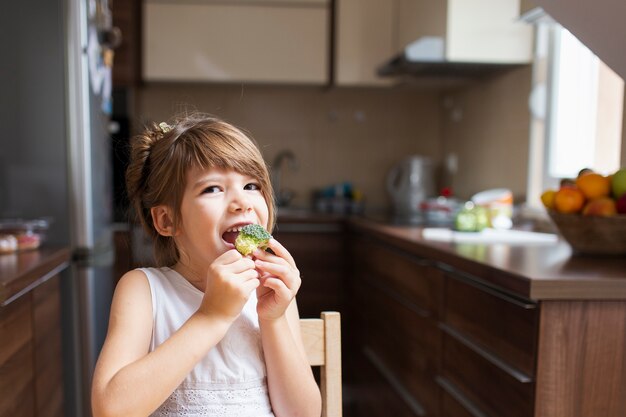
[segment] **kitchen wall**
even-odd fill
[[[387,208],[389,203],[383,180],[390,167],[404,155],[415,153],[431,156],[438,162],[440,172],[446,155],[454,154],[458,161],[458,170],[453,177],[442,176],[439,185],[451,185],[458,197],[467,198],[479,191],[490,188],[507,187],[513,191],[516,203],[525,201],[528,175],[530,117],[527,104],[533,68],[526,66],[446,92],[423,87],[413,88],[405,86],[386,88],[335,88],[328,90],[310,87],[161,84],[149,84],[140,90],[137,103],[139,117],[145,120],[163,120],[187,106],[194,106],[199,110],[217,114],[249,130],[259,143],[268,163],[282,149],[293,149],[301,165],[297,172],[287,172],[284,181],[285,186],[296,191],[295,205],[306,206],[314,189],[340,181],[351,181],[365,193],[369,208]],[[626,165],[626,141],[622,139],[622,165]]]
[[[513,191],[516,202],[525,201],[528,163],[530,115],[528,109],[528,96],[530,92],[532,69],[529,65],[468,86],[454,93],[442,96],[444,114],[442,125],[442,138],[444,149],[444,155],[453,154],[458,158],[458,171],[452,180],[452,186],[458,195],[466,198],[479,191],[490,188],[506,187]]]
[[[258,142],[266,159],[270,165],[278,151],[289,149],[295,153],[300,167],[296,172],[286,171],[282,184],[297,193],[293,205],[308,206],[313,190],[333,183],[349,181],[364,192],[368,208],[375,209],[388,207],[389,202],[385,189],[385,177],[389,169],[402,157],[409,154],[429,155],[439,162],[442,154],[442,133],[440,95],[435,89],[395,88],[340,88],[324,89],[320,87],[199,84],[146,84],[137,94],[137,118],[146,121],[165,121],[173,114],[192,108],[220,116],[247,130]]]

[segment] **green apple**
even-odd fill
[[[615,199],[619,199],[619,198],[626,193],[626,168],[622,168],[613,174],[611,182],[612,189],[613,195]]]

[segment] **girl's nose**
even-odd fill
[[[248,211],[252,209],[251,199],[246,194],[244,190],[238,190],[232,192],[232,198],[230,199],[229,206],[230,211],[235,212],[244,212]]]

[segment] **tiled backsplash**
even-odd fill
[[[184,110],[195,109],[217,115],[247,130],[257,141],[270,165],[280,150],[289,149],[296,155],[299,167],[297,171],[286,170],[281,184],[297,193],[292,205],[309,206],[313,190],[335,183],[349,181],[364,193],[368,208],[387,208],[390,203],[385,187],[385,178],[390,168],[407,154],[418,154],[432,157],[441,171],[441,163],[447,155],[454,154],[458,162],[458,171],[451,183],[457,195],[464,199],[486,188],[506,187],[511,189],[516,197],[524,196],[526,190],[530,120],[527,102],[530,88],[531,68],[527,66],[484,80],[475,82],[453,91],[443,92],[435,89],[402,87],[391,88],[339,88],[325,89],[320,87],[198,84],[147,84],[137,93],[136,117],[145,121],[160,121]]]
[[[148,84],[138,93],[137,114],[142,121],[160,121],[184,110],[195,109],[217,115],[247,130],[259,144],[267,162],[271,164],[278,152],[285,149],[291,149],[299,162],[297,171],[284,170],[282,185],[297,192],[292,205],[305,206],[310,204],[313,190],[338,182],[350,181],[363,192],[369,207],[385,207],[389,204],[384,184],[387,171],[406,154],[428,155],[439,161],[441,154],[441,111],[438,92],[412,89],[375,88],[369,89],[326,89],[310,87],[164,84]]]

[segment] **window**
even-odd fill
[[[557,188],[561,178],[575,178],[582,168],[590,168],[602,174],[608,174],[617,170],[620,163],[620,155],[624,84],[623,80],[568,31],[544,15],[536,22],[536,40],[532,90],[529,101],[531,113],[530,161],[528,183],[528,205],[536,207],[541,206],[539,199],[541,192],[548,188]]]

